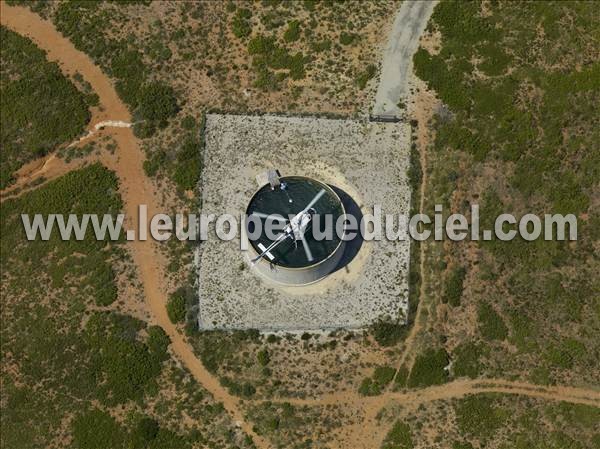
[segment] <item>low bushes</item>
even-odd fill
[[[426,386],[442,384],[446,382],[448,378],[448,374],[444,368],[449,364],[449,357],[445,350],[441,348],[436,350],[430,348],[417,356],[409,376],[407,383],[408,387],[426,387]]]
[[[403,324],[385,319],[383,319],[374,323],[371,327],[371,332],[375,340],[382,346],[392,346],[397,344],[407,333],[407,326]]]
[[[12,174],[25,163],[46,154],[61,145],[69,143],[82,134],[91,116],[88,107],[93,98],[79,91],[73,83],[63,75],[58,65],[47,61],[44,52],[29,40],[2,26],[0,30],[2,71],[0,73],[0,88],[2,125],[0,129],[0,190],[13,182]]]
[[[444,294],[442,298],[442,302],[447,303],[455,307],[459,306],[463,291],[463,284],[465,279],[466,273],[466,269],[463,267],[458,267],[453,270],[449,274],[446,279]]]
[[[397,421],[387,435],[380,449],[413,449],[413,444],[411,432],[409,427],[405,422]]]
[[[372,396],[380,394],[383,390],[393,379],[396,372],[394,368],[387,366],[382,366],[376,368],[372,377],[368,377],[363,380],[359,388],[359,394],[366,396]]]
[[[177,293],[173,293],[170,297],[167,304],[167,311],[170,321],[175,324],[183,322],[185,319],[186,313],[186,309],[185,298]]]
[[[367,82],[375,76],[377,72],[377,67],[373,64],[371,64],[367,66],[365,70],[358,75],[356,81],[357,84],[360,89],[364,89],[366,86]]]
[[[481,303],[478,308],[479,329],[483,337],[487,340],[504,340],[508,335],[508,329],[502,318],[489,303]]]

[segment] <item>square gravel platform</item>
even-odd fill
[[[384,213],[409,214],[411,192],[407,178],[410,144],[410,125],[406,123],[381,123],[353,120],[300,117],[227,115],[210,114],[206,116],[204,162],[201,190],[202,214],[231,214],[240,219],[257,188],[256,175],[272,168],[278,169],[283,176],[301,175],[310,177],[332,186],[347,202],[347,210],[354,207],[364,214],[371,213],[373,205],[380,204]],[[211,225],[208,239],[199,245],[197,261],[199,274],[199,328],[204,329],[258,329],[262,331],[285,331],[326,330],[342,328],[363,328],[383,317],[405,320],[408,308],[408,285],[409,241],[385,240],[348,244],[342,266],[325,278],[308,286],[290,287],[276,284],[264,278],[249,265],[247,253],[240,250],[240,237],[230,241],[217,240]]]

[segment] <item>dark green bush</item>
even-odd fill
[[[495,430],[501,427],[505,422],[508,417],[508,412],[497,404],[492,395],[480,394],[478,395],[470,395],[458,401],[457,405],[455,405],[456,416],[458,427],[462,435],[471,435],[479,437],[488,437],[494,434]]]
[[[442,384],[446,382],[448,378],[448,374],[444,368],[448,365],[449,361],[448,355],[444,349],[428,349],[417,356],[409,376],[407,384],[410,387],[423,387]]]
[[[462,267],[457,267],[451,271],[446,280],[444,294],[442,298],[442,302],[448,303],[454,307],[459,306],[463,292],[463,285],[466,274],[466,268]]]
[[[411,433],[410,429],[408,425],[400,421],[396,421],[396,422],[385,438],[385,439],[380,449],[412,449],[413,445]]]
[[[403,365],[399,368],[394,381],[395,386],[401,388],[406,386],[406,383],[408,379],[409,373],[407,367]]]
[[[367,82],[375,76],[377,72],[377,68],[375,65],[371,64],[369,65],[368,65],[364,72],[361,72],[358,76],[356,80],[357,85],[360,89],[364,89],[366,86]]]
[[[397,344],[406,334],[406,325],[405,325],[387,320],[379,320],[371,326],[371,332],[375,340],[382,346],[392,346]]]
[[[150,351],[158,360],[163,361],[168,359],[167,349],[171,342],[169,336],[165,332],[162,327],[156,325],[150,326],[147,330],[148,334],[147,345]]]
[[[170,296],[167,305],[167,311],[170,321],[175,324],[185,321],[186,311],[185,299],[181,295],[176,294]]]
[[[193,116],[189,115],[187,115],[182,119],[181,124],[182,128],[188,131],[194,131],[197,125],[196,121]]]
[[[145,416],[139,420],[135,429],[135,434],[141,441],[148,442],[156,438],[158,434],[159,430],[159,425],[157,421],[149,417]]]
[[[196,186],[200,178],[201,170],[201,160],[200,156],[201,148],[201,141],[194,135],[190,134],[185,139],[177,154],[177,161],[173,175],[173,179],[178,186],[184,190],[193,190]]]
[[[250,10],[243,8],[239,8],[237,12],[232,21],[232,31],[235,36],[239,38],[245,38],[249,36],[252,31],[252,27],[250,21],[252,15]]]
[[[352,33],[342,32],[340,36],[340,43],[343,45],[349,45],[353,43],[354,43],[358,36],[357,35]]]
[[[134,123],[133,128],[133,132],[136,137],[141,139],[148,138],[154,135],[156,131],[156,124],[153,122],[143,121]]]
[[[141,89],[138,101],[138,111],[142,119],[160,124],[166,123],[167,119],[175,115],[179,110],[176,97],[173,88],[159,81],[155,81],[148,84]]]
[[[486,303],[481,303],[478,308],[479,329],[483,337],[487,340],[504,340],[508,335],[508,330],[502,318],[490,304]]]
[[[368,377],[363,380],[359,388],[359,394],[366,396],[372,396],[380,394],[383,390],[393,379],[396,372],[394,368],[386,366],[382,366],[376,368],[372,377]]]
[[[283,36],[284,40],[287,42],[293,42],[298,40],[300,36],[301,29],[300,28],[300,22],[297,20],[293,20],[289,22],[288,23],[288,27],[285,32]]]
[[[126,440],[126,434],[124,429],[107,413],[98,409],[94,409],[76,417],[72,423],[74,444],[80,449],[105,449],[109,447],[116,449],[123,448]]]
[[[481,374],[482,368],[480,361],[480,359],[484,354],[484,349],[482,346],[475,343],[470,342],[459,345],[454,351],[453,374],[457,377],[461,377],[466,376],[472,378],[476,378]]]
[[[373,376],[373,380],[378,384],[383,386],[389,384],[392,380],[396,372],[394,368],[387,366],[380,366],[375,369]]]
[[[266,366],[270,361],[270,356],[269,352],[265,349],[261,350],[257,353],[257,359],[258,363],[262,366]]]

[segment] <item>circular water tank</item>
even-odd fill
[[[247,218],[243,237],[248,240],[250,265],[261,274],[275,282],[288,285],[299,285],[310,284],[323,278],[336,269],[344,252],[345,242],[340,236],[345,229],[345,210],[341,200],[331,187],[314,179],[300,176],[288,176],[279,178],[281,185],[274,188],[269,184],[262,186],[251,198],[246,211]],[[284,237],[286,227],[293,223],[293,217],[307,211],[312,218],[301,235],[290,234]],[[272,249],[265,254],[264,250],[278,240],[282,240]],[[269,221],[274,224],[271,234],[265,229]],[[335,232],[337,222],[341,228],[342,233]]]

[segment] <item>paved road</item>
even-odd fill
[[[425,28],[437,1],[424,0],[414,1],[408,0],[403,2],[394,22],[388,43],[384,53],[381,75],[373,109],[373,115],[396,115],[401,111],[397,106],[400,100],[406,98],[408,91],[408,80],[412,70],[412,57],[418,47],[419,39]]]

